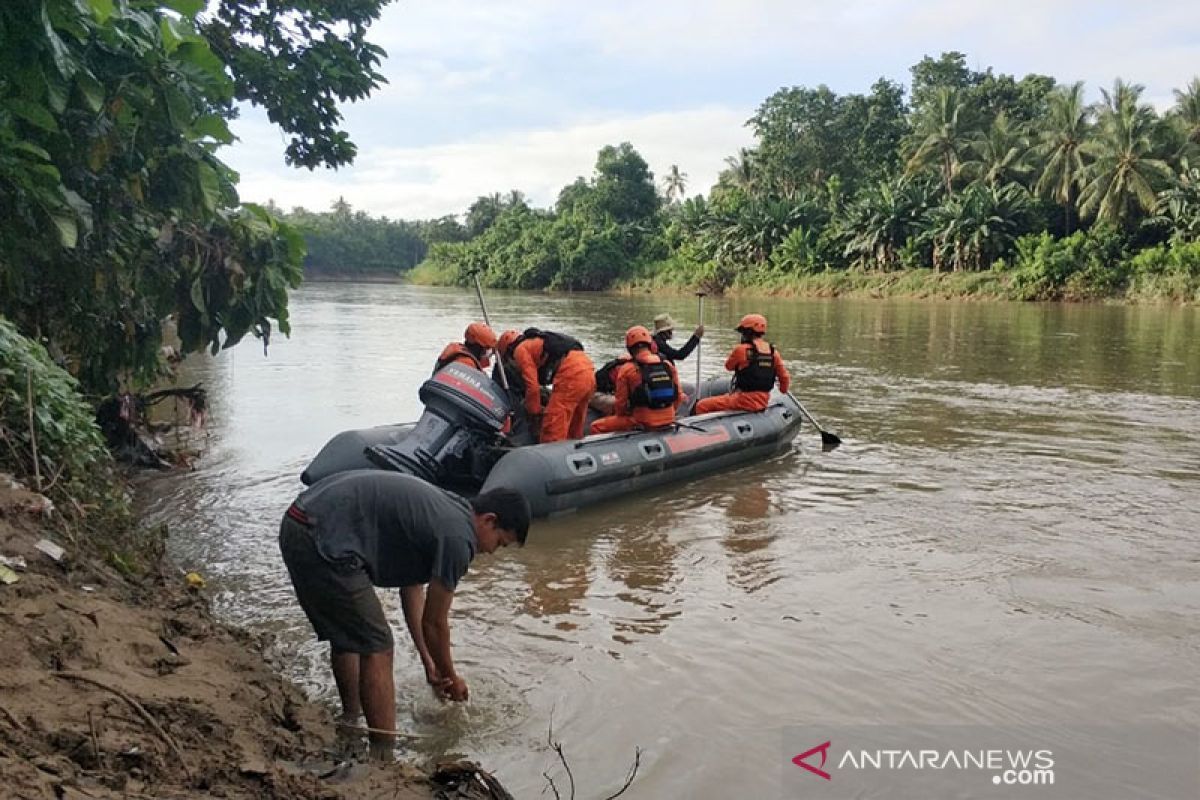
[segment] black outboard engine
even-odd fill
[[[412,432],[398,443],[377,445],[366,449],[367,458],[380,467],[408,473],[436,484],[483,482],[490,464],[483,464],[484,451],[493,445],[510,411],[510,406],[503,391],[482,372],[458,363],[450,363],[422,385],[418,396],[426,407]]]

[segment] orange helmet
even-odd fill
[[[472,322],[466,329],[464,336],[464,342],[468,344],[474,344],[485,349],[491,349],[497,347],[497,337],[490,327],[484,323],[478,322]]]
[[[627,332],[625,338],[626,348],[631,349],[640,344],[651,346],[653,342],[652,335],[646,327],[638,325],[630,328]]]
[[[496,350],[499,355],[507,357],[507,352],[510,347],[521,335],[520,331],[511,329],[503,332],[500,336],[496,345]]]
[[[747,330],[754,333],[765,334],[767,329],[767,321],[764,315],[757,314],[747,314],[741,320],[735,330],[740,331]]]

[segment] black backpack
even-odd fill
[[[774,387],[776,378],[774,365],[775,349],[771,344],[768,352],[764,353],[758,350],[754,343],[746,343],[750,350],[747,366],[735,372],[734,377],[734,386],[737,390],[752,392],[770,392]]]
[[[641,382],[630,398],[631,406],[658,410],[673,407],[677,397],[674,373],[669,365],[661,360],[653,363],[636,362],[640,372]]]
[[[543,353],[547,362],[539,369],[539,383],[546,385],[552,383],[555,372],[564,356],[569,352],[577,350],[584,351],[583,345],[577,340],[572,337],[552,331],[545,331],[532,327],[525,330],[523,334],[513,343],[510,352],[521,342],[531,338],[540,338],[543,342]]]
[[[615,392],[615,376],[617,369],[620,365],[629,361],[629,357],[621,357],[613,359],[606,363],[595,372],[596,387],[596,391],[610,394]]]

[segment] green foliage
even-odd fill
[[[312,168],[323,166],[336,167],[352,163],[357,149],[340,127],[339,103],[364,99],[386,79],[376,70],[386,53],[366,39],[367,31],[389,0],[218,0],[200,30],[212,48],[214,64],[224,63],[234,75],[233,91],[236,98],[263,108],[270,120],[291,136],[284,155],[290,164]],[[190,19],[207,4],[200,0],[180,0],[166,4]]]
[[[1156,299],[1164,298],[1182,302],[1200,302],[1200,242],[1192,242],[1160,245],[1140,251],[1129,260],[1128,269],[1130,276],[1130,296],[1141,297]]]
[[[431,252],[417,278],[464,282],[474,269],[491,285],[530,288],[702,286],[708,290],[750,288],[789,291],[802,285],[821,292],[863,291],[886,294],[908,290],[940,296],[984,295],[1075,299],[1121,294],[1129,284],[1127,252],[1169,241],[1176,246],[1200,239],[1200,174],[1188,166],[1189,154],[1200,158],[1200,78],[1176,93],[1178,106],[1162,116],[1140,101],[1140,88],[1119,82],[1099,105],[1086,105],[1082,83],[1060,86],[1050,76],[1031,74],[1021,77],[968,68],[966,54],[950,51],[915,64],[909,105],[902,86],[880,78],[867,93],[839,95],[827,87],[786,86],[765,99],[748,122],[757,140],[730,157],[709,193],[682,200],[684,175],[672,165],[662,186],[670,204],[662,207],[645,161],[627,144],[602,150],[592,179],[580,178],[561,189],[553,212],[504,213],[499,194],[480,198],[467,212],[467,242]],[[849,271],[871,275],[835,279],[831,274]],[[943,273],[976,273],[972,278],[939,277]]]
[[[813,89],[798,87],[782,89],[766,99],[749,122],[759,140],[754,160],[763,186],[768,192],[791,196],[802,187],[815,188],[822,186],[831,175],[837,175],[852,188],[864,181],[887,174],[894,168],[898,145],[907,128],[904,118],[903,90],[896,84],[880,78],[869,95],[839,96],[823,85]]]
[[[304,265],[306,272],[317,274],[399,275],[410,270],[424,259],[428,250],[427,237],[428,227],[437,223],[423,223],[372,217],[363,212],[353,212],[349,205],[340,199],[329,212],[315,213],[298,207],[280,217],[302,234],[306,247]]]
[[[519,192],[481,197],[469,208],[467,230],[477,234],[466,241],[432,245],[426,260],[413,276],[417,281],[445,281],[466,285],[476,271],[484,285],[525,289],[600,290],[635,272],[640,264],[666,255],[660,217],[661,202],[646,162],[628,143],[603,148],[598,155],[593,180],[579,179],[561,191],[556,213],[531,210]]]
[[[1102,90],[1104,100],[1098,111],[1097,136],[1084,146],[1094,160],[1086,170],[1087,181],[1079,198],[1083,215],[1105,222],[1127,226],[1155,207],[1157,191],[1165,186],[1171,177],[1169,165],[1156,154],[1155,131],[1158,122],[1152,107],[1139,101],[1143,88],[1117,80],[1112,91]]]
[[[274,325],[287,333],[286,289],[297,284],[304,243],[293,230],[256,207],[239,208],[235,176],[214,154],[231,139],[226,123],[236,91],[223,62],[196,27],[197,2],[82,3],[75,0],[11,0],[0,6],[0,217],[0,308],[21,330],[44,341],[91,393],[109,393],[125,378],[140,385],[159,376],[163,321],[176,316],[186,349],[229,347],[250,332],[267,340]]]
[[[123,519],[128,513],[127,502],[119,487],[114,488],[114,464],[94,419],[94,412],[79,394],[77,381],[53,362],[44,347],[20,335],[10,322],[0,316],[0,440],[0,471],[12,473],[33,489],[47,493],[63,513],[74,517],[81,507],[103,512],[106,522]]]
[[[1030,300],[1082,299],[1109,294],[1126,280],[1127,272],[1125,266],[1126,250],[1124,237],[1113,227],[1099,227],[1087,232],[1081,231],[1061,239],[1056,239],[1046,232],[1024,236],[1015,242],[1016,255],[1011,286],[1014,299]]]

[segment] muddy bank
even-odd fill
[[[307,701],[298,689],[281,678],[264,658],[264,643],[213,620],[202,589],[189,588],[182,575],[164,565],[153,574],[130,578],[99,559],[85,557],[46,522],[44,498],[0,478],[0,551],[14,571],[0,575],[0,798],[177,798],[203,796],[231,798],[366,798],[507,797],[500,787],[469,764],[443,765],[432,775],[407,764],[354,765],[343,757],[347,744],[336,741],[329,710]],[[46,536],[55,537],[67,550],[59,562],[34,546]]]

